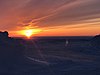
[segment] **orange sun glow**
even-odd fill
[[[31,37],[33,33],[33,30],[27,30],[26,29],[25,34],[27,37]]]
[[[40,32],[42,30],[38,29],[30,29],[26,30],[22,30],[21,33],[21,34],[27,37],[28,38],[29,38],[34,34],[36,34]]]

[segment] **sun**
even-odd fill
[[[27,30],[26,29],[25,34],[29,39],[32,35],[33,33],[33,30]]]
[[[29,37],[33,36],[33,34],[36,34],[40,32],[42,30],[38,29],[29,29],[25,30],[22,30],[20,33],[28,38],[31,38]]]

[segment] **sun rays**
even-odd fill
[[[26,29],[28,30],[24,30],[20,31],[20,34],[26,36],[28,38],[32,37],[33,35],[37,34],[43,30],[39,29]]]

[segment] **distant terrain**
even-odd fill
[[[3,75],[100,75],[100,52],[99,48],[95,48],[91,43],[91,39],[94,37],[35,37],[31,39],[13,38],[9,38],[5,40],[0,40],[0,66],[1,64],[0,70],[0,74]]]

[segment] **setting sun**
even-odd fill
[[[32,35],[37,34],[42,30],[38,29],[29,29],[27,30],[22,30],[20,33],[28,38],[30,38]]]
[[[27,30],[26,29],[25,34],[28,38],[32,36],[33,32],[33,30]]]

